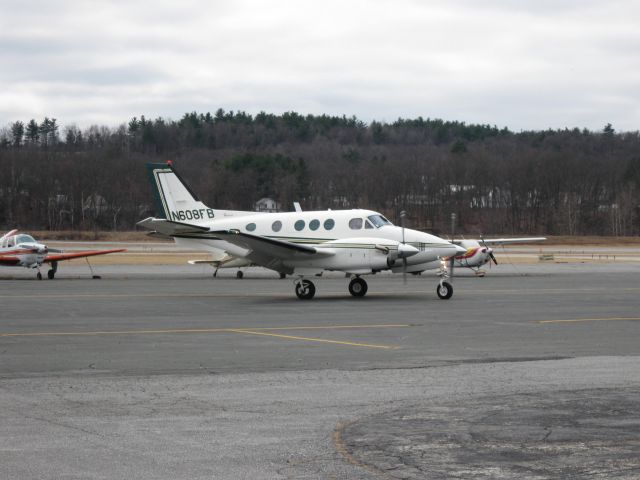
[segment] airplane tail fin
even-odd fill
[[[169,161],[165,164],[148,163],[147,167],[155,198],[155,203],[158,217],[169,221],[196,224],[207,223],[219,218],[252,214],[255,212],[244,212],[225,210],[217,210],[209,207],[200,201],[197,196],[175,170]]]

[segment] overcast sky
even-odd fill
[[[140,115],[178,119],[189,111],[242,110],[249,113],[294,111],[304,114],[354,115],[367,122],[423,117],[505,126],[513,130],[576,127],[600,130],[609,122],[619,131],[640,130],[640,2],[636,0],[530,0],[439,0],[287,0],[73,1],[0,1],[0,128],[15,121],[56,117],[60,125],[118,125]]]

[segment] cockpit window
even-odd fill
[[[349,222],[349,228],[353,230],[357,230],[362,229],[363,222],[362,218],[352,218]]]
[[[369,220],[365,220],[365,229],[373,229],[374,227]]]
[[[368,217],[367,217],[373,224],[376,228],[379,228],[385,225],[391,225],[393,224],[384,217],[384,216],[377,214],[376,215],[372,215]]]
[[[31,236],[26,234],[21,234],[16,236],[16,244],[27,243],[36,243],[35,239]]]

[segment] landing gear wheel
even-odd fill
[[[242,279],[243,277],[243,273],[242,271],[238,271],[236,275],[237,279]]]
[[[295,284],[295,292],[298,298],[302,300],[308,300],[313,298],[315,294],[315,286],[311,281],[307,280],[303,280]]]
[[[453,289],[452,285],[447,282],[441,282],[438,286],[436,290],[437,295],[441,299],[450,299],[453,294]]]
[[[53,269],[49,269],[47,274],[48,278],[48,279],[53,280],[55,276],[55,271]]]
[[[359,277],[355,277],[357,278],[352,279],[350,283],[348,288],[351,295],[355,297],[362,297],[366,295],[368,288],[366,281]]]
[[[42,280],[43,277],[41,273],[39,271],[37,274],[37,278],[38,280]]]
[[[284,273],[280,273],[279,276],[280,279],[284,279],[286,278],[286,274]]]

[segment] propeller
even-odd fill
[[[455,234],[456,214],[452,212],[451,217],[451,243],[455,245]],[[453,280],[454,267],[455,261],[455,259],[456,253],[449,258],[449,277],[452,282]]]
[[[498,265],[497,259],[495,257],[491,248],[489,248],[481,237],[480,240],[483,246],[486,250],[489,256],[495,265]]]
[[[403,209],[400,213],[401,224],[402,232],[402,244],[405,245],[405,221],[406,213]],[[407,271],[407,258],[403,254],[402,258],[403,264],[403,284],[406,285],[407,283],[407,279],[406,275]]]

